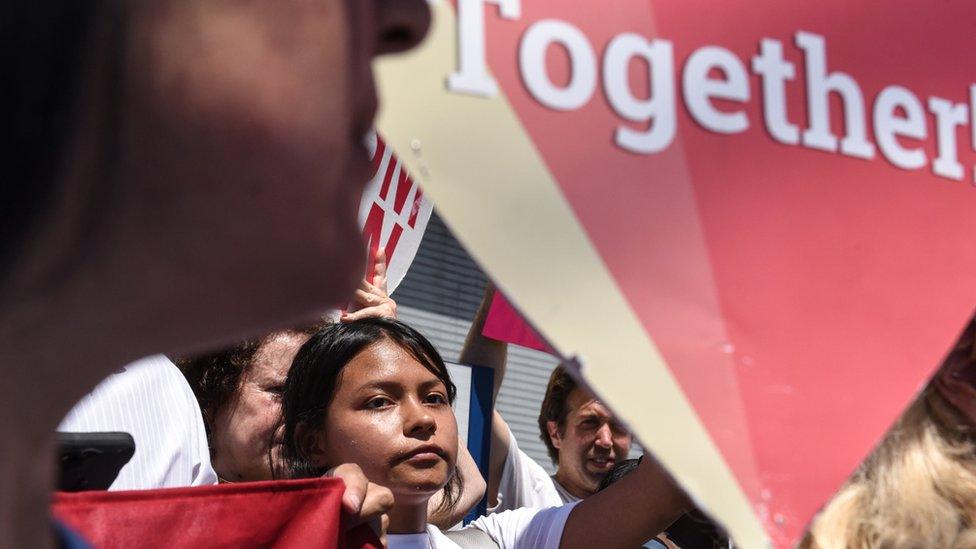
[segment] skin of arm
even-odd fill
[[[494,372],[493,397],[494,403],[505,374],[508,344],[485,337],[482,333],[495,290],[494,285],[489,281],[486,285],[484,297],[473,321],[458,360],[462,364],[492,368]],[[509,447],[509,428],[500,414],[494,410],[492,417],[492,429],[487,488],[488,492],[488,503],[489,507],[497,505],[497,494]]]
[[[690,500],[661,466],[647,454],[635,471],[598,493],[580,502],[572,511],[567,520],[560,543],[560,549],[579,549],[591,547],[638,547],[646,541],[658,534],[681,515],[692,507]]]

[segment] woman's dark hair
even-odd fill
[[[302,347],[294,360],[287,379],[282,401],[283,443],[281,462],[274,466],[276,478],[305,478],[322,476],[329,467],[316,466],[310,458],[309,437],[302,436],[303,432],[321,432],[328,419],[328,408],[334,397],[345,366],[354,358],[371,345],[384,340],[394,342],[445,384],[449,402],[453,404],[456,394],[456,388],[440,355],[429,341],[416,330],[397,320],[382,318],[367,318],[358,321],[327,326],[317,332]],[[448,509],[456,503],[461,491],[461,478],[456,471],[446,486],[441,508]]]

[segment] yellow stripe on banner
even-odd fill
[[[455,234],[532,323],[542,328],[547,339],[564,354],[578,356],[585,367],[585,376],[597,393],[608,398],[613,408],[703,508],[721,522],[741,547],[766,547],[770,544],[750,503],[653,343],[599,256],[503,93],[489,99],[447,92],[445,78],[456,68],[456,17],[448,2],[433,2],[434,21],[428,38],[416,52],[376,62],[383,105],[377,128],[432,199]]]

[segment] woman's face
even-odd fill
[[[383,340],[368,347],[350,361],[343,370],[323,430],[316,439],[313,456],[318,466],[331,467],[344,463],[357,463],[369,480],[388,488],[393,492],[398,504],[423,502],[446,485],[454,470],[458,445],[456,421],[445,385],[406,351],[389,340]]]
[[[212,430],[213,458],[212,463],[215,470],[221,478],[230,481],[254,481],[272,479],[272,473],[269,461],[269,448],[280,413],[282,389],[293,359],[300,347],[310,337],[304,334],[289,332],[273,334],[256,352],[250,367],[245,371],[238,390],[231,400],[217,412]],[[271,455],[273,459],[278,453],[277,449]]]

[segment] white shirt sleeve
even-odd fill
[[[519,448],[514,435],[509,428],[509,446],[508,451],[499,485],[499,492],[497,496],[497,504],[488,510],[489,514],[526,507],[537,508],[543,508],[559,506],[564,503],[557,490],[552,479],[541,466]]]
[[[136,447],[132,459],[121,470],[109,490],[149,489],[216,484],[217,478],[210,462],[209,449],[199,405],[183,375],[171,361],[161,354],[131,363],[104,380],[72,409],[58,427],[58,431],[75,432],[123,431],[132,434]]]
[[[577,503],[575,502],[556,507],[551,507],[546,509],[526,508],[506,511],[479,518],[467,526],[482,530],[498,544],[500,549],[558,549],[566,522],[572,510]]]

